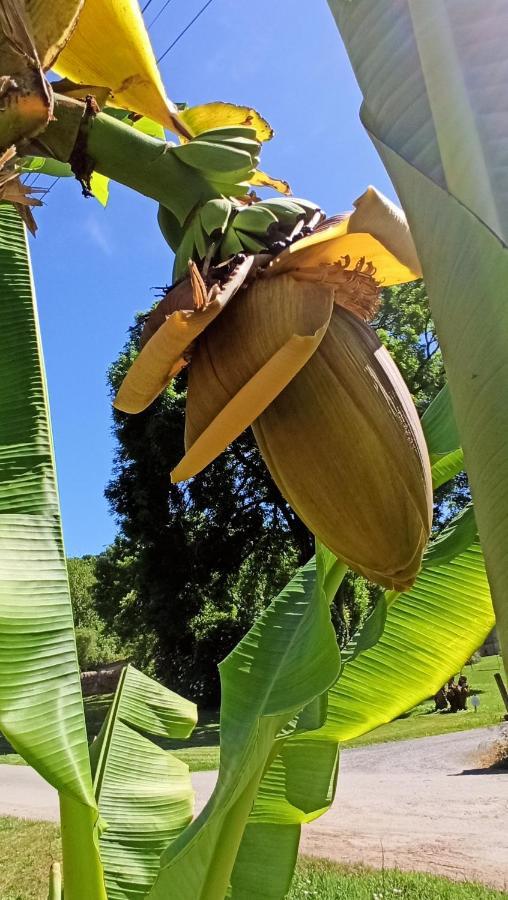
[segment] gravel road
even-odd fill
[[[479,761],[485,747],[500,733],[496,727],[342,751],[338,796],[330,811],[314,823],[304,827],[301,848],[304,853],[340,861],[424,871],[460,880],[476,880],[502,889],[508,886],[508,774],[479,768]],[[15,815],[28,818],[54,820],[58,818],[57,794],[43,782],[35,772],[27,767],[0,765],[0,815]],[[204,804],[214,787],[216,772],[202,772],[193,775],[198,811]]]

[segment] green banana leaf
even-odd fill
[[[290,887],[298,852],[302,824],[313,821],[327,811],[334,799],[338,775],[339,747],[337,739],[313,739],[314,731],[325,721],[327,697],[325,693],[314,706],[321,713],[314,723],[314,729],[306,729],[291,736],[286,740],[262,779],[233,870],[230,896],[235,900],[284,900]]]
[[[187,765],[149,740],[144,734],[175,738],[188,738],[197,721],[196,705],[169,690],[129,665],[123,671],[110,711],[90,752],[93,767],[95,792],[100,811],[108,825],[100,837],[100,850],[104,868],[108,900],[140,900],[146,896],[157,875],[161,853],[192,819],[194,794]]]
[[[337,563],[333,555],[319,548],[317,557],[300,570],[220,667],[222,690],[221,725],[221,763],[217,786],[205,809],[162,856],[160,873],[149,896],[150,900],[158,900],[172,894],[182,900],[223,900],[228,890],[232,871],[245,827],[261,781],[284,741],[301,729],[319,725],[323,719],[321,708],[308,707],[336,681],[340,665],[340,657],[329,611],[329,599],[344,574],[344,566]],[[250,860],[251,872],[260,859],[251,856]],[[243,889],[236,878],[235,891]],[[307,706],[311,713],[299,713]],[[295,796],[295,808],[301,799]]]
[[[508,8],[504,0],[489,0],[481,5],[443,0],[378,0],[374,6],[370,0],[329,0],[364,97],[362,119],[386,166],[406,211],[422,266],[445,364],[488,571],[505,665],[508,661],[508,408],[508,308],[505,297],[508,269],[508,194],[506,188],[508,137],[505,127],[504,91],[499,89],[505,64],[508,35]]]
[[[338,743],[335,739],[313,741],[312,736],[326,721],[328,692],[326,691],[307,706],[298,717],[296,728],[281,745],[261,780],[236,859],[231,881],[230,897],[234,900],[282,900],[289,890],[297,857],[302,824],[309,822],[323,814],[333,802],[337,781],[339,757]],[[347,570],[329,551],[316,541],[317,553],[324,561],[329,574],[324,583],[326,601],[330,604]],[[260,878],[259,860],[263,860],[262,878]]]
[[[428,449],[430,458],[432,464],[460,448],[460,439],[454,415],[449,387],[446,383],[426,409],[421,419],[421,423]]]
[[[27,240],[22,221],[12,204],[0,203],[0,667],[0,728],[17,752],[60,792],[63,814],[66,891],[66,899],[103,897],[102,876],[92,832],[98,815],[93,792],[60,517],[44,367]],[[72,826],[81,842],[78,854],[68,847],[67,836]],[[87,871],[88,889],[82,880]]]
[[[469,503],[453,520],[450,524],[441,531],[438,536],[427,545],[422,562],[423,568],[440,566],[451,561],[471,546],[478,537],[473,505]]]
[[[463,452],[461,447],[438,460],[433,464],[431,469],[433,489],[435,490],[452,479],[461,472],[465,471],[465,464]]]
[[[432,481],[434,490],[450,480],[465,469],[463,453],[453,411],[449,387],[447,383],[429,405],[421,419],[422,426],[426,440],[432,467]]]
[[[340,679],[329,693],[329,719],[321,732],[324,736],[346,741],[364,734],[402,714],[437,691],[453,675],[458,671],[482,643],[494,625],[494,617],[482,553],[479,543],[475,542],[458,556],[443,564],[424,568],[411,591],[396,596],[389,607],[384,631],[378,643],[345,667]]]
[[[325,813],[333,801],[336,787],[339,742],[361,735],[405,712],[439,688],[449,677],[458,671],[491,630],[494,619],[484,564],[478,543],[473,508],[469,506],[429,545],[424,558],[424,568],[411,591],[405,594],[387,594],[342,653],[343,665],[337,682],[320,700],[326,710],[326,720],[321,728],[295,734],[287,740],[263,779],[241,844],[233,873],[231,897],[235,900],[283,900],[287,893],[297,855],[301,825]],[[263,859],[263,879],[255,865],[258,859]]]

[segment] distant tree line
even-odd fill
[[[202,473],[183,486],[170,484],[169,473],[183,454],[186,375],[184,370],[167,391],[144,412],[134,417],[113,411],[113,428],[117,443],[113,472],[105,493],[120,530],[113,544],[99,556],[68,560],[82,668],[96,661],[129,656],[146,671],[155,674],[172,688],[209,705],[217,702],[219,689],[217,666],[294,573],[313,554],[313,538],[273,484],[249,429]],[[421,283],[385,290],[375,328],[394,357],[421,413],[445,382],[445,374],[424,287]],[[345,644],[373,606],[379,589],[350,572],[337,593],[331,613],[341,644]],[[465,474],[440,491],[436,499],[436,519],[441,525],[469,500],[469,493]],[[139,315],[123,350],[108,372],[109,387],[113,396],[138,348],[144,317]]]

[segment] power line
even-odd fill
[[[48,197],[47,196],[51,190],[52,190],[56,183],[60,180],[60,176],[56,176],[51,183],[48,188],[43,190],[43,192],[46,199]]]
[[[29,187],[32,188],[40,177],[41,173],[35,174],[35,178],[33,172],[29,172],[26,176],[24,182],[26,186],[30,178],[34,178]]]
[[[143,6],[141,11],[143,14],[150,5],[152,1],[153,0],[147,0],[146,4]]]
[[[151,28],[159,18],[167,7],[173,1],[171,0],[166,0],[166,1],[150,23],[149,23],[148,27]]]
[[[214,0],[207,0],[207,1],[198,12],[194,17],[177,36],[165,51],[161,54],[157,60],[157,63],[160,63],[167,55],[191,27],[199,18],[211,4]]]

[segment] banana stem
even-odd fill
[[[48,900],[62,900],[62,883],[60,863],[54,862],[50,868],[49,887]]]
[[[55,95],[55,118],[37,141],[23,146],[23,152],[47,156],[65,162],[71,161],[74,171],[85,180],[93,170],[154,200],[171,210],[182,226],[193,208],[216,196],[217,192],[202,175],[198,169],[187,166],[171,152],[173,145],[149,136],[105,113],[94,113],[84,103]]]
[[[62,843],[64,894],[66,900],[107,900],[102,864],[100,859],[96,834],[96,821],[98,813],[91,808],[61,793],[60,794],[61,838]]]
[[[179,222],[183,224],[192,206],[215,195],[196,169],[189,170],[171,151],[172,145],[142,133],[106,114],[100,114],[90,118],[82,131],[87,154],[93,162],[94,170],[157,201],[172,210]],[[189,207],[190,194],[194,198]]]

